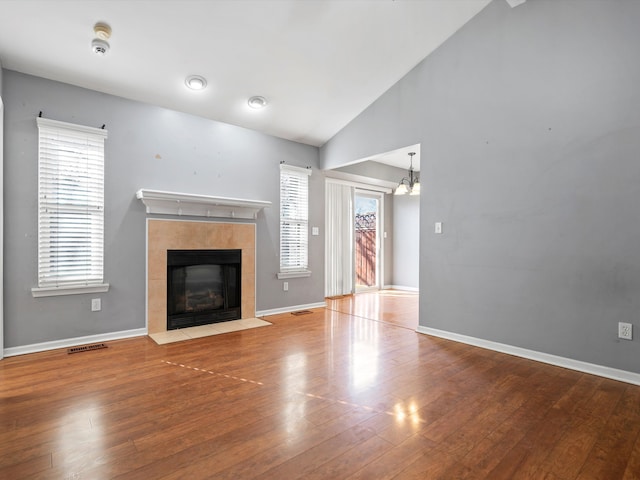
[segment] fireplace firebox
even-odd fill
[[[229,250],[167,250],[167,330],[169,330],[241,319],[241,250],[231,249]]]

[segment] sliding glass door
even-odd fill
[[[354,207],[354,256],[355,290],[359,291],[382,288],[382,264],[381,253],[382,237],[381,218],[383,195],[380,193],[360,190],[356,189]]]

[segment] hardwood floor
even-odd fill
[[[272,326],[158,346],[148,337],[109,342],[109,348],[68,355],[66,349],[0,360],[0,478],[7,479],[281,479],[631,479],[640,479],[640,387],[576,372],[416,333],[417,295],[390,292],[379,295],[369,293],[328,301],[328,307],[300,317],[288,314],[267,317]]]

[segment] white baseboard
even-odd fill
[[[533,360],[565,368],[595,375],[632,384],[636,385],[640,385],[640,374],[567,358],[491,341],[422,326],[418,326],[417,332],[463,343],[499,352]]]
[[[314,308],[322,308],[326,307],[326,303],[324,302],[301,305],[292,306],[273,309],[266,310],[256,311],[256,317],[259,317],[271,315],[285,313]]]
[[[108,341],[128,338],[147,335],[147,328],[137,329],[115,332],[65,339],[28,345],[23,346],[4,348],[4,356],[7,357],[33,353],[75,346],[92,343]]]
[[[384,285],[383,288],[386,289],[400,290],[414,292],[419,292],[419,288],[415,287],[404,286],[398,285]]]

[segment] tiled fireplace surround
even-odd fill
[[[167,250],[212,249],[241,249],[241,306],[242,318],[255,318],[255,260],[256,228],[255,224],[235,223],[197,222],[192,221],[147,219],[147,325],[149,335],[167,331]]]

